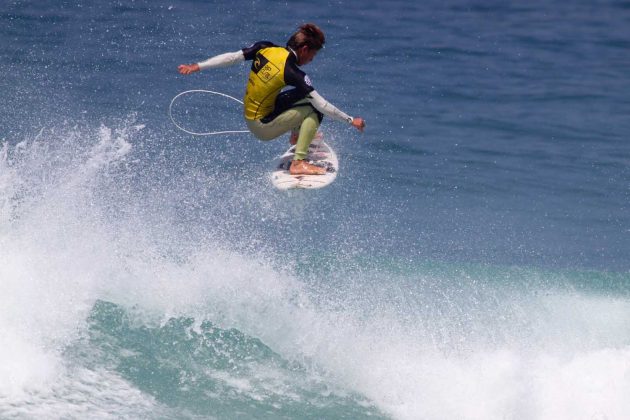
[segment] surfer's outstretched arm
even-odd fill
[[[322,113],[332,118],[342,122],[347,122],[362,132],[365,126],[365,121],[360,117],[352,117],[337,108],[325,99],[316,91],[311,91],[309,95],[309,100],[316,109]]]
[[[179,73],[186,75],[203,70],[213,68],[225,67],[245,61],[245,59],[242,49],[234,52],[230,52],[218,55],[201,62],[192,64],[181,64],[178,68]]]

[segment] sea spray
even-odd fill
[[[3,300],[0,311],[0,320],[7,343],[3,345],[3,370],[7,371],[1,384],[3,389],[11,392],[38,386],[47,381],[54,382],[54,376],[62,368],[61,357],[64,348],[77,334],[94,301],[93,289],[98,286],[98,279],[106,269],[111,251],[106,245],[109,241],[106,228],[99,224],[99,210],[93,206],[91,200],[95,181],[105,166],[121,161],[131,148],[123,132],[116,135],[104,126],[95,131],[71,127],[43,130],[34,138],[24,140],[11,147],[7,142],[3,145],[0,163],[0,202],[2,206],[0,237],[0,272]],[[79,140],[85,137],[92,137],[96,147],[87,147]]]

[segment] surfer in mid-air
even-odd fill
[[[360,117],[351,117],[328,102],[314,89],[309,78],[299,67],[311,62],[326,41],[322,30],[314,24],[308,23],[299,27],[288,41],[286,47],[278,46],[268,41],[258,42],[247,48],[214,56],[202,62],[191,64],[182,64],[177,68],[180,73],[186,75],[206,69],[229,66],[248,60],[253,60],[244,100],[244,115],[249,130],[260,140],[272,140],[291,130],[291,143],[296,145],[295,156],[288,171],[293,175],[320,175],[326,173],[326,169],[309,163],[305,161],[309,146],[316,134],[324,115],[349,124],[362,132],[366,122]],[[286,85],[293,86],[293,89],[282,91]]]

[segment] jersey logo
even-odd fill
[[[262,81],[266,83],[281,71],[262,54],[257,54],[255,59],[253,60],[251,69]]]
[[[307,85],[311,87],[312,87],[312,84],[310,79],[308,75],[305,75],[304,80]]]

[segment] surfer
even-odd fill
[[[299,67],[311,62],[325,43],[325,36],[319,27],[310,22],[299,27],[288,41],[286,47],[278,46],[268,41],[261,41],[241,50],[218,55],[201,62],[192,64],[183,64],[178,67],[179,74],[187,75],[202,70],[232,65],[248,60],[252,61],[244,102],[244,115],[248,128],[258,139],[266,141],[274,139],[291,130],[291,143],[296,145],[295,154],[289,170],[292,175],[305,175],[325,174],[327,170],[305,161],[309,146],[316,135],[324,115],[349,124],[362,132],[366,122],[360,117],[351,117],[328,102],[314,89],[309,78]],[[287,85],[294,88],[280,92]]]

